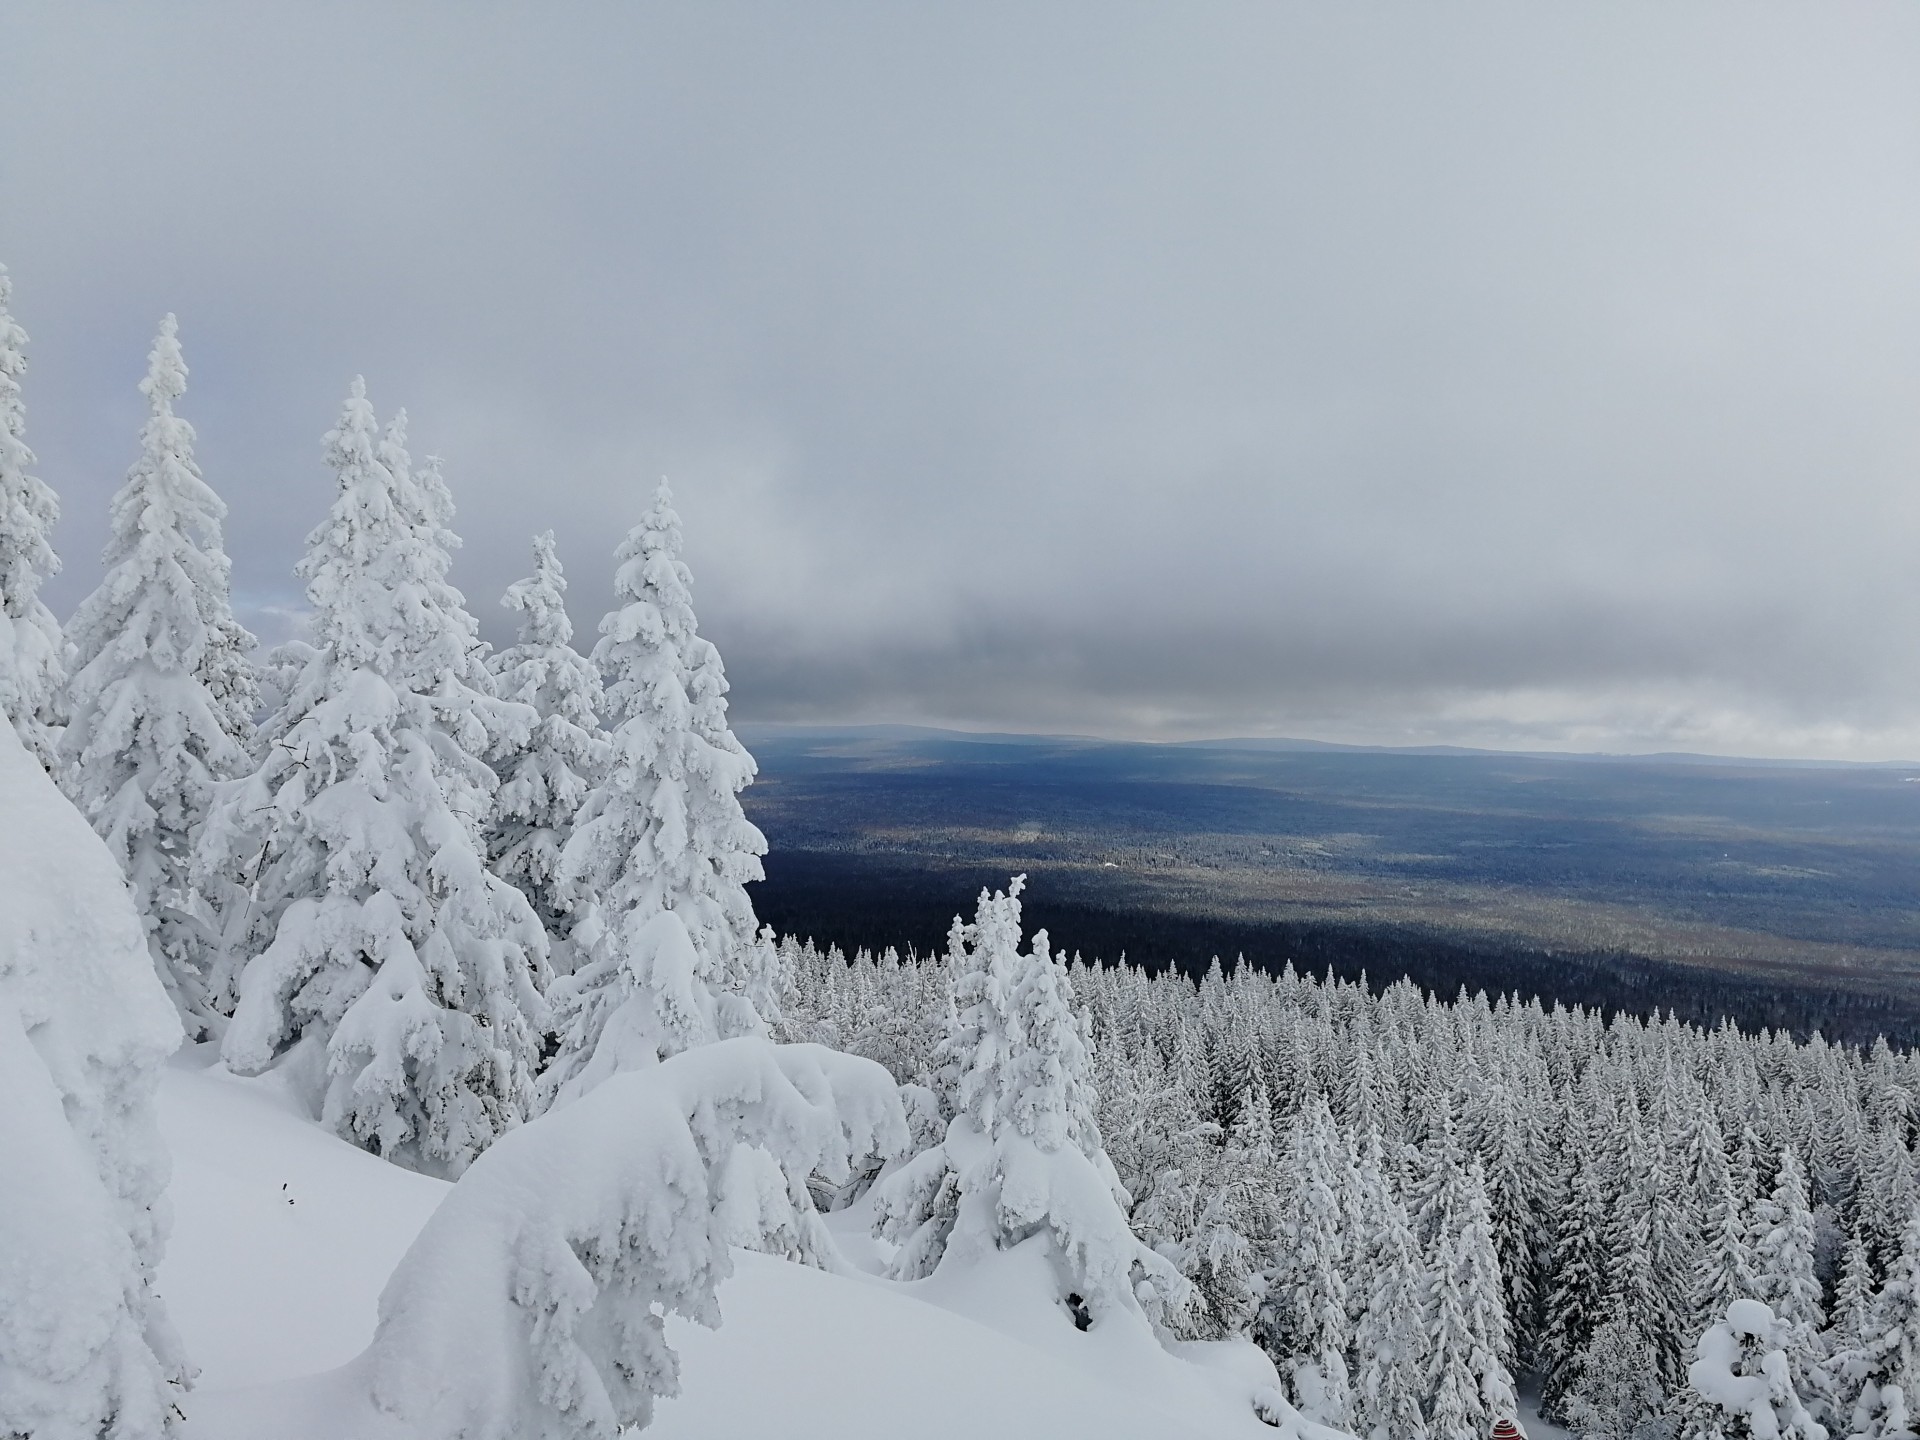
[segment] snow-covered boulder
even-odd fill
[[[146,1440],[172,1430],[174,1388],[190,1378],[152,1282],[167,1232],[167,1159],[153,1107],[164,1060],[181,1042],[181,1026],[155,972],[124,881],[107,849],[25,749],[11,727],[0,723],[0,1098],[0,1434],[33,1436],[37,1440]]]

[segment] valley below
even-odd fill
[[[840,730],[744,727],[762,773],[743,799],[772,848],[755,904],[774,928],[845,948],[934,950],[978,889],[1027,872],[1029,913],[1059,951],[1199,972],[1215,957],[1393,981],[1403,975],[1444,995],[1481,988],[1636,1013],[1670,1010],[1689,1020],[1821,1032],[1857,1042],[1920,1038],[1920,770],[1891,766],[1806,766],[1677,756],[1641,758],[1360,750],[1266,741],[1150,746],[1068,738],[970,735],[896,727]]]

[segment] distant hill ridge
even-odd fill
[[[740,722],[735,731],[749,740],[843,740],[942,741],[958,744],[1099,747],[1456,758],[1524,759],[1605,764],[1648,764],[1801,769],[1920,770],[1920,760],[1853,761],[1815,758],[1736,756],[1683,751],[1627,752],[1492,749],[1449,745],[1394,746],[1344,743],[1293,737],[1227,737],[1172,741],[1120,739],[1068,733],[977,731],[892,723],[835,725],[776,722]]]

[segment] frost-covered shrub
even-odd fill
[[[153,1440],[175,1428],[174,1388],[191,1378],[153,1286],[168,1227],[167,1160],[153,1108],[161,1064],[180,1041],[180,1025],[155,975],[121,876],[112,858],[7,726],[0,726],[0,1003],[0,1434],[46,1440]]]
[[[822,1048],[744,1037],[700,1047],[641,1071],[616,1074],[577,1100],[504,1137],[473,1165],[429,1221],[382,1294],[377,1337],[361,1362],[374,1406],[402,1421],[420,1440],[610,1440],[622,1427],[647,1425],[657,1396],[678,1394],[678,1364],[664,1337],[664,1315],[678,1314],[711,1327],[721,1323],[717,1287],[731,1274],[730,1244],[750,1245],[823,1265],[833,1245],[806,1195],[809,1175],[839,1182],[862,1157],[903,1150],[908,1134],[893,1082],[878,1065]]]

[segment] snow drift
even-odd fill
[[[0,729],[0,946],[0,1184],[0,1433],[66,1440],[111,1433],[118,1440],[146,1440],[170,1430],[175,1387],[190,1378],[153,1283],[167,1234],[167,1159],[153,1105],[163,1062],[181,1040],[180,1024],[155,972],[125,882],[106,849],[6,725]]]

